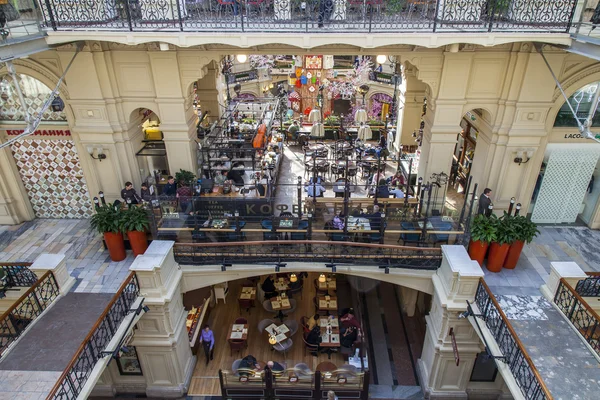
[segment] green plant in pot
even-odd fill
[[[194,173],[186,170],[180,169],[180,171],[175,174],[175,178],[176,182],[180,185],[184,184],[185,185],[192,185],[196,178]]]
[[[484,260],[490,243],[496,240],[497,220],[496,216],[487,217],[480,214],[475,217],[472,223],[470,232],[471,238],[469,245],[468,252],[472,260],[476,260],[479,264],[481,266]]]
[[[491,243],[488,256],[487,267],[490,272],[500,272],[506,258],[511,245],[515,241],[516,235],[516,228],[513,217],[505,213],[502,218],[498,219],[496,235],[496,239]]]
[[[530,243],[539,233],[536,224],[532,222],[524,216],[514,216],[512,220],[515,230],[515,239],[511,245],[505,260],[503,267],[509,269],[515,269],[525,243]]]
[[[122,216],[122,212],[119,208],[109,204],[98,207],[96,213],[91,217],[90,222],[91,226],[99,232],[104,235],[104,239],[112,261],[123,261],[126,257],[121,220]]]
[[[135,256],[142,254],[145,252],[148,246],[147,236],[147,232],[149,225],[148,215],[146,209],[142,206],[134,206],[124,212],[121,219],[122,231],[126,233]]]

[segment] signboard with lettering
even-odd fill
[[[371,81],[386,84],[393,85],[398,81],[400,80],[400,77],[396,75],[381,72],[375,71],[371,71],[369,74],[369,78]]]
[[[460,360],[457,345],[455,335],[453,329],[454,328],[450,328],[449,334],[451,338],[452,345],[456,366],[459,366],[459,362]]]
[[[249,71],[245,71],[234,73],[229,74],[228,78],[229,82],[229,84],[241,83],[250,81],[258,79],[258,74],[256,70],[247,70]]]
[[[44,129],[42,130],[37,130],[30,136],[71,136],[71,134],[70,130],[66,129],[62,130],[48,130]],[[6,134],[9,136],[16,136],[21,134],[25,131],[21,129],[17,129],[15,130],[6,130]]]

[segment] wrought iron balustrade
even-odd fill
[[[115,334],[121,323],[129,313],[132,305],[136,300],[139,294],[139,284],[135,273],[131,272],[107,306],[82,343],[46,399],[54,399],[67,400],[76,399],[83,388],[87,380],[106,347]]]
[[[600,273],[587,272],[588,278],[579,281],[575,288],[576,292],[582,297],[600,297]]]
[[[48,271],[39,279],[0,317],[0,355],[2,355],[9,345],[18,339],[23,332],[54,300],[60,293],[58,285],[52,271]]]
[[[231,263],[258,264],[283,262],[287,261],[310,262],[328,262],[344,264],[369,265],[383,267],[434,270],[440,267],[442,256],[440,248],[424,248],[349,242],[316,241],[304,240],[283,240],[281,241],[261,241],[214,243],[200,243],[192,244],[176,243],[174,249],[175,258],[179,263],[197,265]]]
[[[0,263],[0,274],[3,286],[6,289],[13,287],[29,287],[35,284],[38,279],[35,273],[28,269],[31,263]]]
[[[221,31],[240,32],[414,32],[418,31],[441,32],[467,31],[472,32],[511,32],[520,31],[543,32],[568,32],[574,13],[577,0],[359,0],[96,0],[82,1],[60,0],[39,0],[41,13],[46,27],[55,30],[89,29],[102,30],[210,32]]]
[[[562,277],[555,295],[554,302],[565,315],[598,355],[600,355],[600,317],[587,303],[575,289]]]
[[[498,345],[503,356],[502,360],[510,369],[515,379],[525,398],[529,400],[544,400],[553,398],[542,379],[527,352],[497,301],[487,285],[482,278],[478,284],[475,300],[481,314],[477,316],[481,318],[485,321],[487,327],[492,334]]]

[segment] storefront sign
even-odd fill
[[[40,136],[71,136],[71,134],[70,130],[66,129],[64,130],[37,130],[31,135]],[[24,130],[6,130],[6,134],[9,136],[16,136],[21,134],[24,133]]]
[[[229,80],[229,84],[241,83],[250,81],[258,79],[258,74],[256,70],[250,70],[248,71],[244,71],[236,73],[233,73],[229,74],[228,78]]]
[[[588,139],[588,138],[579,133],[570,133],[568,134],[564,134],[564,138],[567,139]],[[595,139],[600,140],[600,134],[596,134],[594,137]]]
[[[395,75],[380,72],[376,71],[371,71],[369,74],[369,78],[371,81],[385,84],[394,85],[398,79],[399,77]]]

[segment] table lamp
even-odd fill
[[[292,273],[290,276],[290,282],[297,282],[297,278],[296,274]]]
[[[326,282],[326,278],[324,274],[320,274],[318,280],[320,280],[318,281],[322,283]]]
[[[277,341],[274,335],[269,335],[269,343],[272,345],[274,345],[278,342]]]

